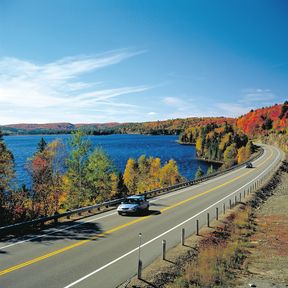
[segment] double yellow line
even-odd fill
[[[54,251],[50,253],[41,256],[30,260],[0,271],[0,276],[7,274],[19,269],[26,267],[43,260],[62,253],[90,242],[98,238],[103,237],[127,227],[143,221],[152,217],[153,216],[145,216],[147,217],[138,218],[134,220],[124,224],[115,227],[102,233],[96,235],[85,240],[80,241],[76,243]],[[179,206],[200,197],[210,193],[231,183],[247,175],[254,170],[249,170],[249,171],[226,182],[220,185],[208,190],[193,196],[182,201],[176,203],[168,207],[161,209],[160,212],[162,213]],[[272,157],[272,152],[271,155],[261,164],[258,167],[262,166],[266,162]]]

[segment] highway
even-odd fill
[[[283,158],[283,152],[272,146],[263,145],[264,151],[263,155],[253,162],[253,168],[248,169],[244,167],[232,171],[226,174],[196,185],[150,199],[150,211],[149,215],[138,217],[134,216],[119,216],[115,210],[92,216],[45,230],[36,234],[0,242],[0,288],[40,288],[97,287],[116,287],[136,274],[139,254],[139,245],[141,240],[140,257],[145,267],[161,254],[162,240],[166,239],[168,249],[180,243],[181,228],[185,228],[187,236],[195,232],[195,222],[197,218],[200,222],[200,226],[205,225],[208,211],[213,219],[217,206],[222,214],[223,204],[229,209],[229,200],[234,201],[239,195],[253,186],[256,181],[267,178],[270,172]],[[143,234],[141,239],[139,233]]]

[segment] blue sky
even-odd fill
[[[287,100],[288,76],[288,16],[288,2],[284,0],[189,0],[185,1],[135,0],[102,0],[51,0],[47,1],[29,0],[0,0],[0,124],[64,122],[78,123],[107,122],[129,122],[157,120],[198,116],[239,116],[254,108],[280,103]]]

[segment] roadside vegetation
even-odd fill
[[[102,202],[132,194],[139,193],[176,184],[184,180],[178,170],[175,160],[169,160],[165,165],[161,165],[161,158],[147,158],[144,154],[137,160],[129,159],[123,175],[117,171],[113,162],[101,147],[97,147],[93,150],[85,132],[80,130],[73,133],[69,145],[71,151],[68,155],[65,145],[59,139],[47,144],[43,138],[39,142],[36,153],[28,160],[27,167],[32,179],[32,185],[29,190],[25,185],[18,189],[15,180],[14,159],[12,153],[7,149],[1,133],[0,138],[0,226],[33,219],[43,216],[48,216],[65,211]]]

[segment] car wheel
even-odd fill
[[[123,215],[122,212],[118,212],[119,215]]]

